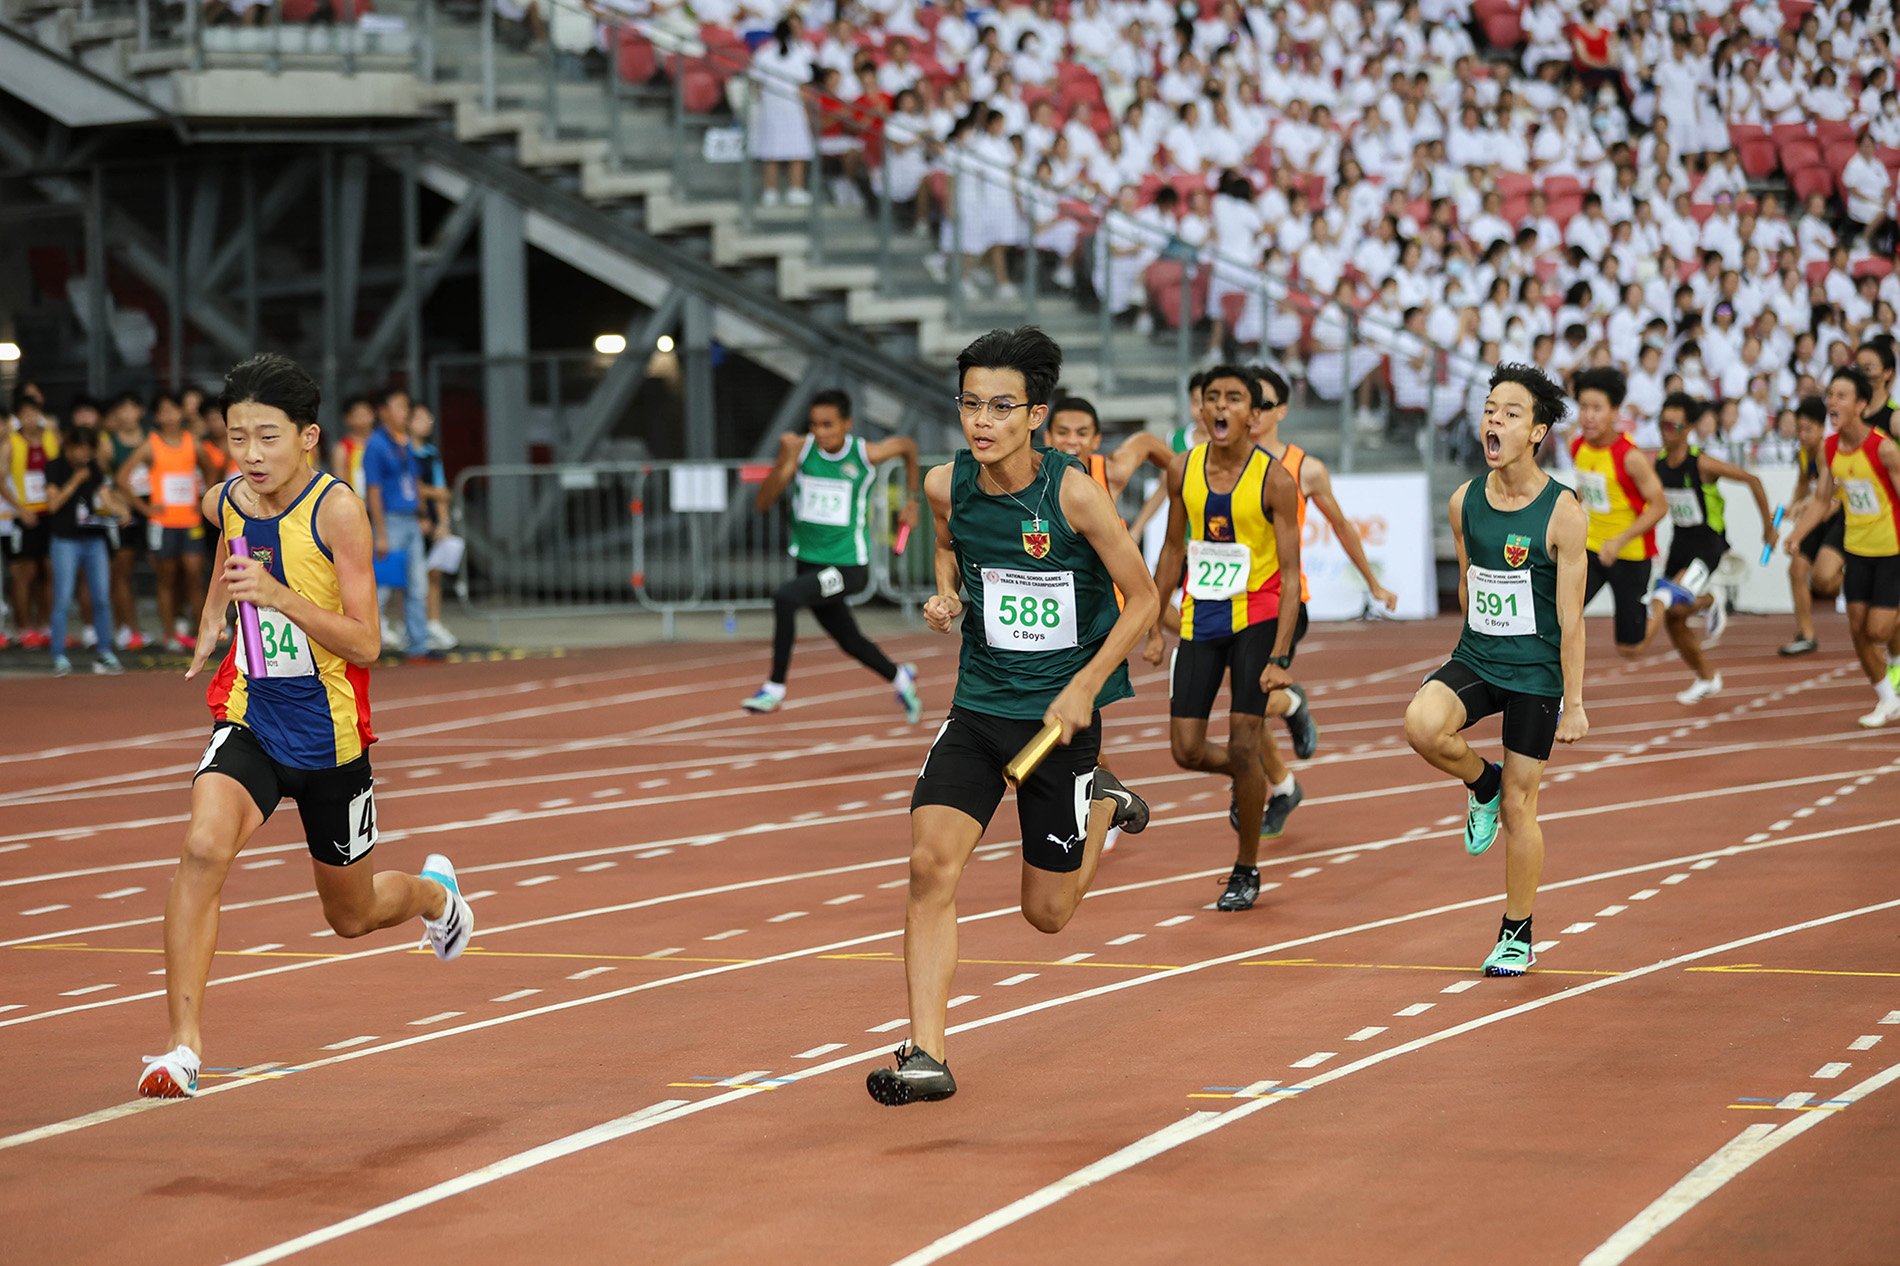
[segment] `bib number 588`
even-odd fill
[[[1030,628],[1056,628],[1061,622],[1061,604],[1054,597],[1042,598],[1004,594],[998,600],[998,622],[1004,626]]]

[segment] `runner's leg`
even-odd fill
[[[782,687],[786,679],[796,633],[796,618],[799,610],[814,603],[821,594],[819,572],[801,573],[784,584],[773,594],[774,632],[772,667],[768,682]]]
[[[168,1050],[186,1045],[202,1059],[205,1053],[200,1030],[204,992],[217,943],[221,892],[231,862],[263,821],[263,816],[250,793],[237,781],[223,774],[206,773],[193,782],[191,818],[179,866],[173,878],[166,902],[164,935],[167,997],[171,1034]]]
[[[1513,920],[1530,919],[1545,857],[1543,837],[1537,815],[1538,796],[1545,762],[1506,749],[1503,765],[1503,825],[1505,838],[1506,894],[1505,918]]]
[[[1024,918],[1040,931],[1051,934],[1062,931],[1093,884],[1115,805],[1114,801],[1105,798],[1091,801],[1080,868],[1072,872],[1057,873],[1024,864],[1021,877],[1021,901]]]
[[[1697,681],[1707,681],[1711,676],[1699,635],[1690,623],[1692,608],[1672,607],[1665,612],[1665,626],[1671,643],[1684,662],[1695,674]],[[1708,604],[1704,601],[1694,609],[1699,610]]]
[[[376,872],[370,858],[349,866],[336,866],[312,859],[312,871],[327,923],[340,938],[355,938],[418,918],[438,919],[445,911],[447,896],[442,885],[419,876],[392,871]]]
[[[820,625],[845,652],[887,681],[895,680],[898,671],[897,666],[860,629],[848,603],[841,597],[817,603],[812,609],[814,617]]]
[[[1473,751],[1460,732],[1466,723],[1467,708],[1456,692],[1442,681],[1431,680],[1422,685],[1407,708],[1404,723],[1407,740],[1411,747],[1432,766],[1468,785],[1476,781],[1483,772],[1486,762]]]
[[[1798,640],[1814,641],[1813,602],[1814,595],[1811,589],[1813,566],[1803,554],[1797,552],[1790,561],[1789,576]]]
[[[983,834],[984,825],[958,809],[928,804],[917,807],[911,814],[913,844],[910,863],[904,946],[912,1044],[940,1062],[945,1059],[945,1016],[957,960],[958,934],[954,899],[963,870]]]

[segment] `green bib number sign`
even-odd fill
[[[258,608],[260,634],[265,664],[264,676],[271,679],[313,676],[317,672],[307,635],[279,611],[271,608]]]

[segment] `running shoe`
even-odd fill
[[[98,654],[92,667],[94,673],[100,675],[122,675],[125,671],[123,664],[111,651],[103,651]]]
[[[1660,578],[1655,581],[1653,594],[1656,599],[1661,600],[1668,606],[1678,606],[1693,605],[1696,596],[1676,581],[1666,578]]]
[[[1793,657],[1815,653],[1818,649],[1818,643],[1813,637],[1798,637],[1778,649],[1778,655],[1785,657]]]
[[[1698,679],[1690,686],[1676,695],[1677,702],[1684,705],[1692,705],[1720,693],[1723,687],[1722,676],[1718,673],[1708,679]]]
[[[1483,975],[1490,977],[1513,977],[1522,975],[1537,962],[1533,944],[1527,940],[1509,936],[1501,936],[1497,944],[1482,965]]]
[[[867,1090],[873,1099],[886,1106],[901,1106],[916,1102],[926,1102],[946,1099],[956,1093],[956,1084],[948,1066],[908,1043],[895,1051],[896,1067],[876,1069],[867,1076]]]
[[[1858,724],[1864,728],[1880,728],[1900,719],[1900,698],[1879,701],[1873,711],[1858,718]]]
[[[1150,821],[1150,810],[1144,799],[1124,786],[1108,769],[1098,766],[1094,773],[1091,800],[1108,799],[1114,802],[1115,806],[1111,827],[1130,835],[1142,833]]]
[[[92,650],[96,648],[98,640],[95,629],[89,624],[81,628],[79,634],[79,644],[83,649]]]
[[[22,649],[33,650],[42,650],[49,649],[51,645],[50,634],[37,630],[29,630],[19,635],[17,643]]]
[[[459,639],[438,620],[427,622],[427,641],[430,649],[440,651],[454,650],[459,644]]]
[[[200,1058],[188,1046],[180,1045],[167,1054],[156,1057],[143,1057],[143,1067],[137,1083],[137,1092],[142,1098],[174,1099],[195,1097],[200,1069]]]
[[[1703,641],[1705,646],[1712,647],[1718,644],[1726,628],[1729,614],[1728,603],[1724,594],[1719,588],[1712,593],[1712,604],[1705,613],[1705,632]]]
[[[1264,840],[1277,839],[1283,834],[1287,820],[1291,813],[1303,800],[1303,790],[1296,780],[1290,793],[1272,795],[1264,811],[1260,836]]]
[[[1495,841],[1498,833],[1501,811],[1501,787],[1499,794],[1488,802],[1482,804],[1469,792],[1464,842],[1467,853],[1474,856],[1481,855],[1490,848]]]
[[[184,654],[186,649],[181,641],[175,637],[162,641],[159,649],[163,652],[173,654]]]
[[[758,714],[774,712],[781,706],[784,696],[782,692],[774,692],[763,685],[756,693],[742,702],[742,708],[748,712]]]
[[[1889,683],[1896,691],[1900,693],[1900,661],[1890,661],[1887,668],[1887,679]]]
[[[66,655],[62,653],[54,655],[52,662],[53,676],[62,677],[69,675],[72,670],[72,664],[70,658]]]
[[[462,953],[472,936],[474,922],[471,908],[460,892],[453,865],[443,854],[429,854],[425,861],[421,877],[439,884],[445,889],[448,899],[442,916],[438,919],[424,919],[425,935],[421,945],[432,949],[438,958],[445,961],[454,959]]]
[[[1228,878],[1226,888],[1216,904],[1216,910],[1232,912],[1248,910],[1255,904],[1259,890],[1259,873],[1257,868],[1236,865]]]
[[[134,651],[146,649],[150,643],[150,639],[146,638],[140,631],[131,630],[121,648]]]
[[[1285,688],[1295,702],[1294,709],[1284,716],[1291,737],[1294,753],[1299,760],[1310,759],[1316,751],[1319,731],[1308,704],[1307,696],[1302,688],[1296,685]]]
[[[906,664],[899,666],[894,683],[896,697],[904,709],[908,723],[915,725],[922,719],[922,704],[916,689],[916,671],[914,665]]]

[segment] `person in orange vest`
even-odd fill
[[[0,467],[0,483],[5,483],[6,499],[14,511],[15,526],[7,552],[9,558],[8,575],[21,648],[43,650],[50,646],[51,574],[49,561],[51,532],[47,517],[48,499],[47,465],[60,454],[59,438],[43,411],[43,401],[36,384],[23,381],[14,388],[12,407],[19,430],[0,437],[0,453],[4,453],[4,467]]]
[[[1635,660],[1647,643],[1653,563],[1657,550],[1654,529],[1668,511],[1668,504],[1652,458],[1639,449],[1629,435],[1615,429],[1628,384],[1623,373],[1610,367],[1579,371],[1574,384],[1580,434],[1572,440],[1571,451],[1576,470],[1576,490],[1588,514],[1586,606],[1607,583],[1615,599],[1614,640],[1619,656]]]
[[[331,456],[330,468],[337,478],[344,480],[360,498],[366,499],[368,486],[364,474],[364,460],[369,441],[376,429],[377,421],[374,407],[367,396],[357,396],[345,401],[342,412],[344,435],[335,446]]]
[[[175,396],[166,391],[155,398],[152,412],[158,428],[138,446],[118,471],[117,482],[125,488],[133,487],[135,470],[143,467],[149,474],[150,494],[134,504],[148,519],[148,546],[158,578],[157,593],[162,648],[178,654],[193,649],[193,639],[185,622],[200,608],[204,597],[205,554],[202,547],[206,532],[199,502],[205,488],[218,479],[219,467],[210,449],[185,430],[183,409]]]

